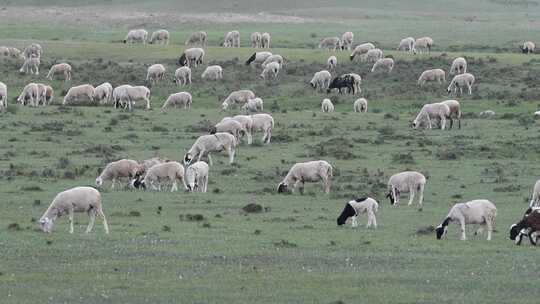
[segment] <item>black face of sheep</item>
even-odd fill
[[[187,64],[186,56],[185,54],[181,54],[183,55],[179,58],[178,63],[179,65],[184,66]]]
[[[245,64],[248,65],[250,65],[252,61],[253,62],[256,58],[256,53],[253,53],[251,57],[247,60]]]
[[[126,44],[127,42],[127,40],[123,40],[123,43]]]
[[[217,132],[217,128],[214,126],[213,126],[209,128],[209,134],[216,134]]]
[[[345,224],[348,218],[356,215],[356,212],[352,206],[348,203],[347,202],[342,212],[338,218],[337,219],[337,225],[340,226]]]
[[[284,193],[288,192],[288,188],[287,185],[283,184],[285,183],[280,183],[278,186],[278,193]]]
[[[450,221],[450,219],[448,218],[446,218],[441,225],[437,226],[435,230],[437,239],[442,239],[442,237],[446,235],[447,231],[447,227]]]
[[[524,53],[528,53],[528,48],[525,47],[525,48],[522,46],[520,46],[520,48],[523,54]]]
[[[184,157],[184,164],[189,165],[191,163],[192,159],[192,155],[189,153],[187,153]]]
[[[391,205],[394,205],[395,203],[395,198],[394,198],[392,190],[391,190],[387,193],[386,198],[389,198]]]
[[[133,188],[138,189],[146,189],[146,186],[142,177],[140,176],[132,180],[131,185]]]
[[[518,224],[514,224],[510,227],[509,236],[510,240],[511,240],[515,241],[521,229],[516,225]],[[520,239],[519,241],[521,241]]]

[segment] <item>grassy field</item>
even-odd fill
[[[169,47],[120,45],[127,26],[123,24],[57,24],[53,16],[42,16],[31,23],[0,21],[0,45],[24,46],[37,40],[45,47],[40,76],[19,75],[19,61],[4,58],[0,67],[0,80],[8,85],[10,107],[0,115],[0,284],[1,303],[127,303],[538,303],[537,249],[527,244],[518,248],[508,238],[508,227],[521,218],[539,171],[540,126],[531,114],[540,107],[540,55],[521,55],[516,48],[524,39],[540,42],[537,1],[458,1],[443,12],[438,9],[443,1],[336,1],[331,7],[325,2],[276,2],[277,10],[260,1],[222,2],[222,10],[248,15],[263,10],[276,15],[295,15],[309,20],[298,24],[258,23],[158,24],[172,30],[174,41]],[[227,165],[226,155],[214,155],[208,194],[200,194],[101,189],[111,234],[105,235],[99,219],[92,234],[84,234],[87,216],[77,214],[75,234],[69,235],[67,218],[60,218],[50,236],[39,232],[37,221],[58,192],[74,186],[91,185],[106,163],[122,158],[142,160],[156,155],[180,161],[186,149],[213,124],[240,111],[219,112],[219,104],[230,91],[243,88],[252,90],[265,101],[265,111],[273,114],[276,124],[271,145],[261,144],[259,132],[253,146],[240,145],[234,165]],[[228,28],[239,28],[245,45],[250,30],[270,30],[276,45],[272,52],[282,54],[288,61],[278,80],[266,83],[256,77],[261,72],[243,64],[253,50],[209,47],[206,64],[221,64],[226,78],[217,83],[201,81],[202,66],[193,71],[194,84],[179,89],[170,81],[186,35],[193,30],[206,29],[214,46]],[[307,84],[314,72],[323,69],[329,53],[313,48],[320,37],[337,34],[352,29],[358,40],[377,41],[397,62],[391,75],[369,73],[370,65],[348,61],[348,52],[338,52],[338,69],[334,74],[356,72],[363,76],[362,95],[369,99],[369,113],[352,113],[354,96],[330,94],[337,112],[329,114],[320,113],[320,101],[328,95],[314,92]],[[415,86],[418,75],[427,68],[448,68],[455,56],[466,56],[477,81],[473,95],[458,98],[464,112],[461,130],[410,130],[409,124],[423,104],[448,99],[445,85]],[[161,62],[168,68],[167,79],[152,88],[152,111],[139,108],[130,113],[103,106],[59,106],[68,87],[82,83],[143,84],[147,66]],[[450,225],[448,239],[439,242],[432,231],[455,203],[480,198],[490,199],[498,206],[498,217],[492,242],[468,230],[469,241],[459,241],[458,226]],[[324,195],[319,185],[306,185],[306,194],[277,195],[276,186],[295,162],[324,158],[335,167],[332,194]],[[423,212],[403,204],[394,208],[384,198],[388,176],[407,169],[422,171],[428,178]],[[366,230],[363,216],[357,229],[336,226],[336,219],[347,201],[368,194],[380,202],[378,230]],[[24,85],[30,81],[51,83],[57,93],[53,106],[35,109],[17,106],[14,100]],[[432,54],[411,56],[393,51],[402,36],[429,34],[439,43]],[[169,94],[183,90],[191,92],[195,100],[191,110],[158,110]],[[44,80],[49,66],[60,61],[69,61],[75,69],[71,83]],[[16,5],[86,8],[86,1],[23,1]],[[217,12],[210,1],[198,1],[189,13]],[[112,11],[127,1],[95,1],[93,7]],[[154,8],[157,14],[167,7],[182,8],[183,1],[161,1]],[[241,209],[251,202],[263,206],[263,213],[246,213]],[[481,119],[478,113],[489,109],[497,112],[493,119]],[[136,10],[151,10],[147,1],[135,1]],[[7,11],[21,9],[1,0]],[[138,26],[159,27],[152,21]],[[479,21],[462,21],[472,15]]]

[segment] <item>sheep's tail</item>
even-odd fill
[[[250,65],[256,58],[256,53],[257,52],[253,53],[251,57],[247,60],[245,64],[248,65]]]

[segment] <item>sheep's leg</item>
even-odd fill
[[[250,131],[249,130],[245,133],[247,133],[248,141],[248,145],[251,145],[252,143],[252,135]]]
[[[377,228],[377,223],[375,213],[374,214],[373,210],[369,210],[368,213],[368,217],[372,218],[371,219],[371,223],[374,228]]]
[[[416,191],[414,188],[411,188],[410,190],[410,194],[409,199],[408,206],[412,205],[412,201],[413,202]]]
[[[96,213],[93,209],[88,212],[89,219],[89,223],[86,230],[86,233],[90,233],[92,230],[95,222],[96,214]]]
[[[177,183],[178,182],[174,181],[171,188],[171,192],[173,192],[178,190]]]
[[[472,84],[468,84],[469,95],[472,95]]]
[[[72,234],[74,233],[74,226],[73,222],[74,218],[74,211],[73,206],[70,206],[68,211],[69,215],[68,214],[70,227],[69,233]]]
[[[107,221],[105,215],[102,210],[100,210],[96,213],[102,218],[104,229],[106,234],[109,234],[109,229]]]
[[[493,226],[492,219],[486,219],[487,233],[487,240],[490,241],[492,236]]]
[[[445,129],[446,121],[446,117],[445,119],[444,114],[441,118],[441,130],[444,130]]]
[[[229,160],[229,164],[232,164],[234,161],[235,149],[231,147],[228,148]]]
[[[356,228],[358,226],[357,217],[358,216],[353,216],[352,218],[352,222],[351,226],[354,228]]]
[[[202,192],[206,193],[207,192],[208,180],[208,176],[205,176],[204,179],[203,186],[204,184]]]
[[[209,165],[212,166],[213,166],[213,162],[210,154],[209,152],[207,156],[208,156]]]
[[[419,211],[422,211],[423,209],[423,205],[424,185],[422,185],[424,184],[420,185],[419,190],[419,198],[418,202],[419,206]]]
[[[116,179],[114,177],[112,180],[111,186],[111,190],[115,189],[114,188]]]
[[[461,240],[466,240],[465,225],[465,220],[462,218],[459,219],[460,224],[461,234]]]

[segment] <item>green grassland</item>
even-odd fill
[[[0,80],[8,85],[10,107],[0,117],[0,303],[307,303],[538,303],[537,249],[527,244],[518,248],[508,238],[508,227],[520,218],[528,204],[531,188],[539,174],[540,126],[531,113],[538,110],[540,98],[540,56],[518,54],[517,47],[524,39],[540,42],[537,2],[501,4],[497,1],[458,1],[440,11],[443,1],[416,1],[337,1],[330,6],[325,2],[277,1],[274,9],[264,1],[219,3],[226,12],[253,13],[263,10],[278,14],[288,13],[319,20],[309,24],[160,24],[173,32],[173,43],[169,46],[127,46],[119,43],[128,27],[120,25],[58,25],[51,16],[51,23],[0,23],[0,44],[22,47],[37,40],[45,47],[40,76],[19,75],[20,60],[1,59]],[[179,160],[198,136],[223,117],[239,113],[238,109],[220,113],[219,104],[231,90],[252,88],[265,102],[265,111],[272,114],[276,122],[271,145],[262,144],[258,132],[253,146],[239,145],[234,165],[228,165],[226,155],[214,154],[208,193],[200,194],[101,189],[111,234],[105,235],[99,219],[93,233],[85,235],[86,215],[77,214],[75,234],[69,235],[67,218],[60,218],[50,236],[40,232],[36,222],[57,193],[72,186],[91,185],[106,163],[125,157],[140,160],[156,156]],[[369,73],[371,65],[349,62],[348,52],[338,52],[338,73],[355,72],[363,76],[362,95],[369,99],[369,112],[362,115],[351,112],[355,96],[329,94],[337,110],[330,114],[320,113],[320,101],[328,95],[314,92],[307,84],[314,72],[323,69],[329,52],[313,49],[320,37],[337,34],[352,29],[360,40],[376,41],[397,60],[393,74]],[[461,130],[411,130],[409,124],[423,104],[448,99],[445,85],[430,84],[420,90],[415,83],[419,74],[430,67],[447,69],[455,56],[467,56],[470,71],[478,78],[472,95],[459,98],[464,113]],[[152,111],[139,106],[132,113],[103,106],[59,106],[68,87],[82,83],[143,84],[148,65],[161,62],[168,68],[167,79],[152,88]],[[431,229],[440,223],[454,203],[479,198],[492,200],[499,210],[492,242],[468,229],[468,241],[459,241],[458,227],[451,224],[447,240],[437,241]],[[257,78],[260,70],[243,65],[253,50],[215,48],[226,29],[239,28],[245,45],[250,30],[271,31],[276,46],[272,52],[281,54],[288,60],[277,81],[265,82]],[[204,67],[193,69],[193,85],[178,89],[171,81],[186,35],[196,29],[208,30],[212,47],[207,49],[206,64],[219,64],[225,69],[222,82],[205,82],[199,79]],[[322,158],[334,165],[332,194],[324,195],[319,184],[307,184],[305,194],[278,195],[275,188],[293,163]],[[422,171],[428,178],[423,212],[407,206],[407,197],[395,208],[384,198],[388,176],[406,169]],[[347,200],[368,194],[380,202],[377,230],[366,230],[363,216],[357,229],[336,226],[336,219]],[[51,83],[56,92],[54,105],[44,108],[28,108],[15,105],[14,99],[29,81]],[[433,54],[411,56],[393,51],[400,38],[418,34],[431,34],[438,43]],[[184,90],[193,93],[192,110],[158,110],[169,94]],[[71,83],[44,80],[49,66],[62,60],[71,63],[75,71]],[[23,1],[16,5],[86,7],[88,1]],[[210,1],[198,1],[189,12],[216,12]],[[185,1],[153,1],[156,11],[169,7],[181,8]],[[127,1],[94,1],[93,6],[113,9]],[[246,213],[241,209],[250,202],[264,206],[262,213]],[[490,109],[497,113],[493,119],[481,119],[477,113]],[[137,9],[152,9],[146,1],[133,1]],[[466,23],[462,18],[474,15],[482,21]]]

